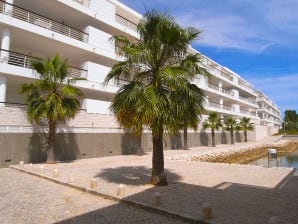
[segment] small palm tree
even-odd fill
[[[205,129],[209,128],[211,129],[212,141],[212,147],[215,147],[215,130],[219,130],[222,126],[222,123],[221,118],[220,118],[218,113],[216,112],[210,112],[208,119],[205,120],[203,124],[203,128]]]
[[[192,128],[197,131],[198,125],[200,121],[202,113],[204,110],[203,103],[204,99],[204,95],[203,91],[194,84],[188,83],[188,85],[187,92],[184,93],[180,92],[176,92],[177,96],[177,106],[180,107],[179,109],[181,117],[180,119],[183,130],[183,141],[184,145],[183,146],[186,151],[188,148],[188,139],[187,134],[188,136],[187,130],[188,128]]]
[[[240,130],[243,130],[244,132],[245,142],[247,142],[247,131],[253,131],[254,129],[254,123],[252,123],[250,122],[250,118],[244,117],[240,120],[239,127],[240,125]]]
[[[19,91],[21,94],[25,94],[25,101],[28,105],[27,114],[30,121],[35,124],[41,124],[41,122],[47,122],[49,130],[47,137],[47,158],[46,163],[54,163],[56,162],[54,145],[56,133],[57,124],[62,122],[63,123],[70,118],[74,118],[76,114],[80,109],[80,103],[78,99],[83,93],[77,88],[71,85],[71,81],[75,81],[68,77],[68,70],[69,66],[67,60],[61,61],[60,56],[57,55],[53,58],[49,58],[41,62],[32,62],[32,66],[39,74],[39,80],[28,84],[27,83],[23,84],[19,87]]]
[[[234,144],[234,130],[237,130],[238,128],[238,124],[236,119],[234,118],[228,118],[226,122],[225,123],[225,129],[228,131],[230,131],[231,144]]]
[[[124,79],[129,80],[128,83],[122,85],[118,91],[111,105],[111,109],[114,113],[120,125],[127,129],[140,133],[143,128],[148,128],[152,131],[153,141],[152,170],[150,183],[156,185],[167,185],[167,181],[164,170],[163,139],[164,132],[171,133],[176,133],[183,128],[184,122],[180,122],[186,112],[186,106],[180,103],[182,98],[186,99],[193,103],[192,100],[197,100],[197,105],[193,113],[189,112],[194,118],[187,118],[187,124],[195,120],[198,122],[198,112],[196,108],[201,108],[200,102],[201,92],[198,88],[193,88],[189,81],[200,71],[198,63],[199,59],[198,54],[192,54],[188,52],[189,44],[197,38],[200,32],[193,28],[182,28],[177,24],[172,16],[154,10],[146,13],[144,17],[138,25],[138,30],[140,34],[140,41],[133,40],[123,36],[113,36],[126,60],[117,63],[113,66],[111,72],[106,76],[106,81]]]

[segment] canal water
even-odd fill
[[[285,155],[281,156],[278,157],[276,162],[278,167],[289,167],[298,169],[298,150],[295,151]],[[275,162],[273,163],[270,159],[268,164],[268,156],[267,156],[257,160],[249,162],[248,164],[260,166],[267,167],[268,167],[269,164],[269,167],[275,166]]]

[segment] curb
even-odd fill
[[[161,208],[159,208],[145,204],[146,203],[137,202],[125,199],[126,198],[121,198],[98,192],[95,190],[88,188],[78,186],[74,184],[57,179],[47,176],[31,171],[24,169],[19,168],[15,166],[9,166],[9,168],[28,174],[42,178],[53,182],[62,185],[76,189],[80,191],[84,192],[107,199],[117,202],[122,203],[129,205],[146,210],[173,218],[190,223],[199,224],[209,224],[209,222],[194,218],[194,217],[186,215],[182,215],[176,212]]]

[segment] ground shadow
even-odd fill
[[[298,183],[298,174],[296,177],[292,172],[291,177],[287,177],[281,181],[278,185],[273,188],[268,188],[230,182],[221,182],[214,186],[208,187],[184,183],[171,184],[166,187],[154,187],[133,195],[125,197],[124,200],[132,203],[121,203],[92,211],[87,213],[58,222],[56,224],[81,223],[87,224],[96,223],[150,223],[148,219],[154,220],[154,223],[192,223],[204,224],[210,222],[201,221],[201,205],[205,202],[209,202],[212,206],[212,223],[248,223],[246,224],[268,223],[269,218],[273,216],[281,217],[282,223],[297,223],[297,216],[298,205],[295,198],[298,198],[298,191],[293,191],[296,187]],[[194,221],[186,220],[180,217],[150,209],[143,215],[147,216],[142,218],[136,210],[141,208],[136,204],[144,204],[152,206],[152,195],[158,191],[162,194],[162,203],[158,208],[188,217],[192,217],[199,221]],[[134,205],[136,209],[129,209]]]
[[[109,182],[120,184],[131,185],[144,185],[148,183],[150,179],[152,169],[144,166],[121,166],[123,167],[111,168],[107,168],[103,170],[99,173],[94,176],[95,177],[99,177]],[[169,170],[165,170],[166,176],[169,183],[173,183],[178,181],[181,180],[181,177],[175,173],[174,173]]]

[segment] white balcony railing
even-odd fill
[[[216,90],[214,91],[221,92],[222,93],[233,97],[234,95],[232,92],[225,89],[221,88],[218,86],[214,85],[210,83],[208,83],[208,87],[211,89]]]
[[[29,11],[14,5],[5,2],[1,0],[0,1],[0,13],[3,13],[17,19],[28,22],[29,23],[61,34],[80,41],[88,43],[88,34],[81,31],[77,29],[58,22],[54,20],[48,18]],[[6,8],[10,8],[7,11]]]
[[[256,105],[257,105],[255,100],[241,96],[239,96],[239,99],[250,103]]]
[[[0,49],[0,63],[5,63],[16,66],[32,69],[32,65],[30,64],[33,62],[39,62],[43,61],[43,59],[34,57],[27,55],[11,51],[7,51],[2,49]],[[82,69],[70,66],[68,70],[68,73],[69,77],[78,78],[86,78],[87,74],[87,70]],[[2,56],[4,55],[5,57]]]

